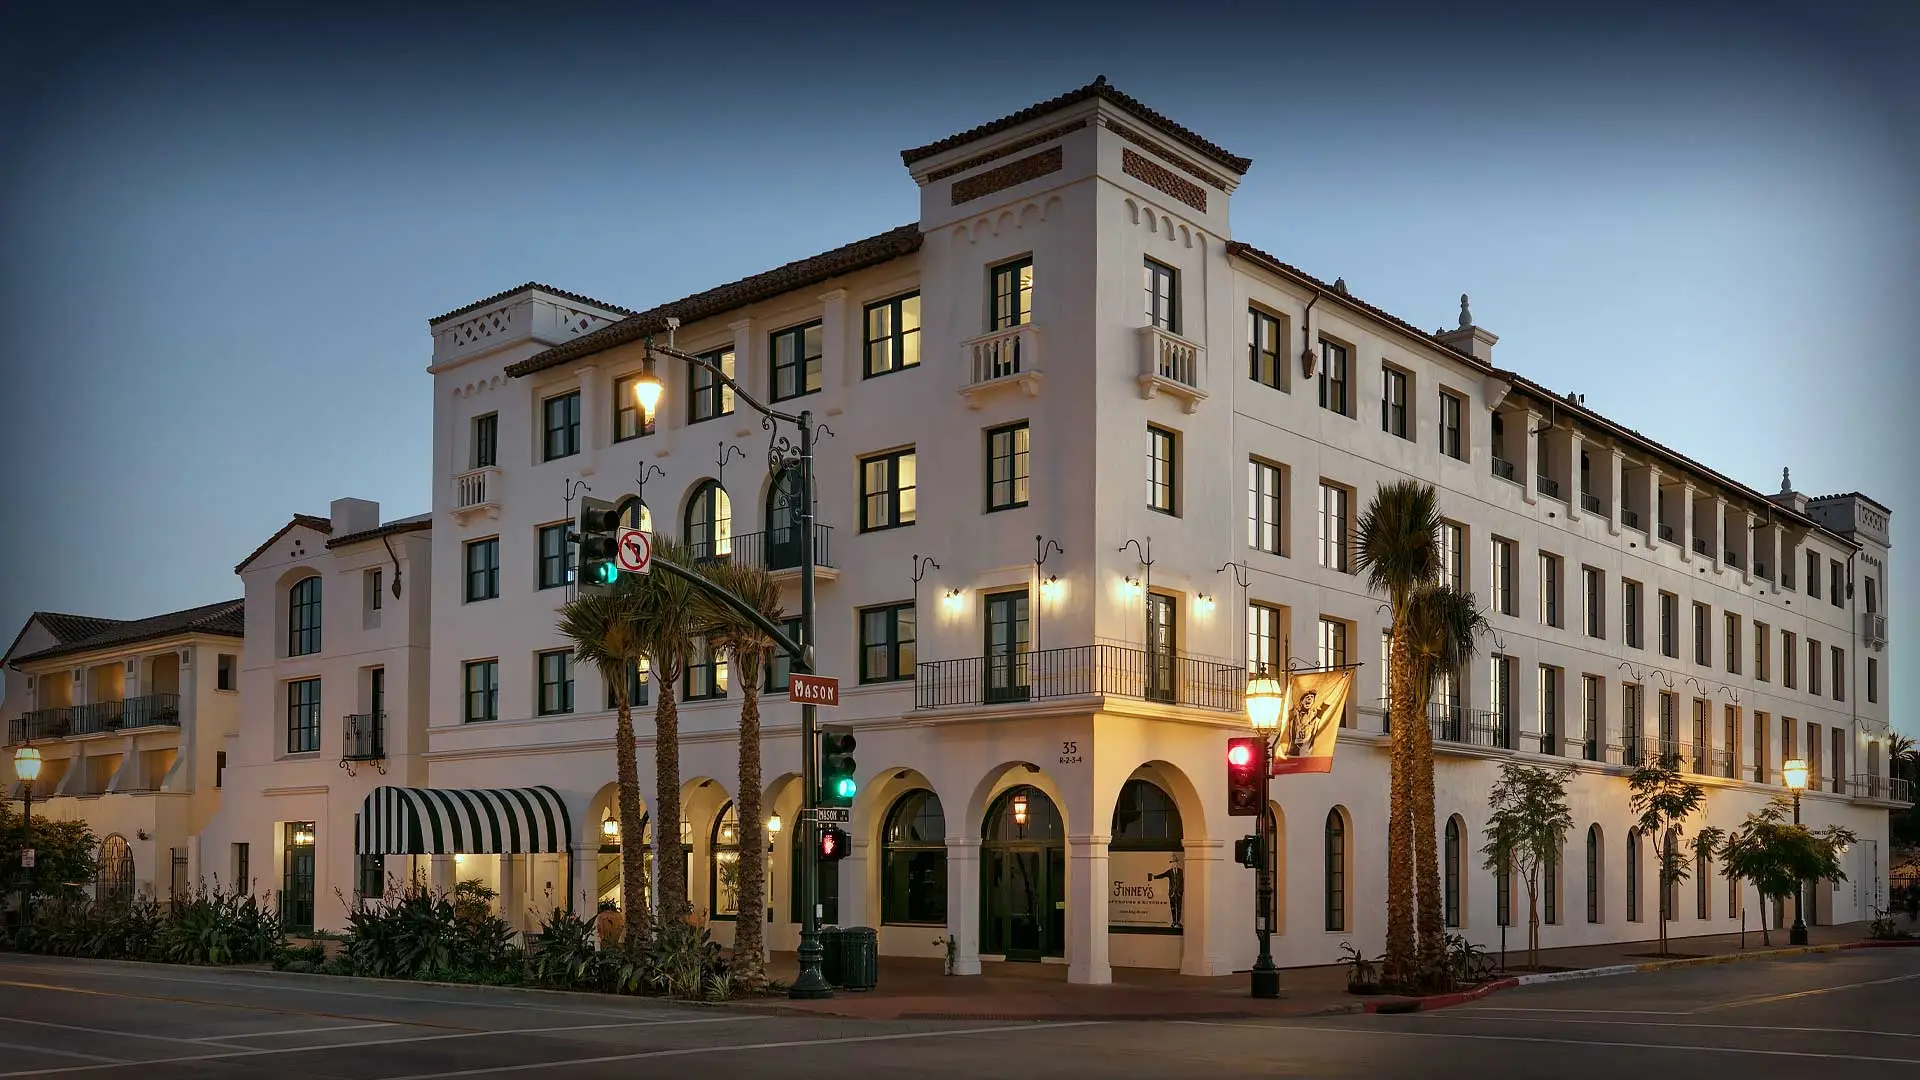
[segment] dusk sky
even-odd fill
[[[0,529],[0,631],[8,640],[35,608],[131,618],[241,595],[232,567],[295,512],[324,513],[333,497],[377,499],[389,519],[431,508],[429,318],[528,279],[641,308],[915,220],[918,195],[897,154],[1089,82],[1096,75],[1255,163],[1233,201],[1233,234],[1428,329],[1453,325],[1462,291],[1498,342],[1496,360],[1767,493],[1787,465],[1806,494],[1859,490],[1893,508],[1894,715],[1909,732],[1920,654],[1920,426],[1912,421],[1920,275],[1920,93],[1895,61],[1915,55],[1915,16],[1833,6],[1660,7],[1606,21],[1513,16],[1472,4],[1269,11],[1265,5],[864,5],[688,5],[668,15],[553,5],[332,6],[262,18],[202,7],[194,15],[74,3],[10,5],[0,17],[0,317],[6,328],[0,442],[9,466]]]

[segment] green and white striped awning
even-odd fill
[[[358,819],[356,846],[358,854],[423,855],[568,852],[573,830],[565,803],[556,790],[545,786],[505,789],[442,789],[381,786],[366,796]]]

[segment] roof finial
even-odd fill
[[[1471,328],[1474,324],[1472,315],[1469,308],[1469,299],[1468,294],[1462,293],[1460,301],[1459,329]]]
[[[1781,489],[1780,494],[1791,494],[1793,490],[1790,479],[1789,467],[1783,467],[1782,472]]]
[[[1344,277],[1337,277],[1333,286],[1335,291],[1344,295],[1348,293],[1348,287]]]
[[[1105,86],[1107,83],[1107,77],[1103,74],[1099,74],[1094,81],[1094,85],[1099,86]]]

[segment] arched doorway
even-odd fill
[[[1125,783],[1115,805],[1109,849],[1110,874],[1115,884],[1109,897],[1109,929],[1125,932],[1181,932],[1183,925],[1184,884],[1181,817],[1172,797],[1150,780],[1135,778]]]
[[[103,906],[124,907],[134,899],[135,871],[130,844],[118,833],[107,836],[101,843],[96,881],[96,902]]]
[[[1065,925],[1065,851],[1063,822],[1053,801],[1038,788],[1022,785],[1002,793],[991,806],[983,824],[981,952],[1004,955],[1008,960],[1036,961],[1043,957],[1064,957]]]
[[[596,866],[596,907],[598,911],[624,910],[623,881],[623,836],[614,810],[610,807],[599,823],[600,837]],[[650,892],[653,878],[653,857],[650,812],[643,810],[640,818],[641,832],[643,888],[647,890],[639,899],[641,908],[651,910]]]

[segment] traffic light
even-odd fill
[[[1230,816],[1257,816],[1261,811],[1260,771],[1263,754],[1262,738],[1258,737],[1243,737],[1229,739],[1227,757],[1227,773]]]
[[[854,777],[857,765],[852,755],[857,743],[851,729],[843,727],[822,727],[820,734],[819,798],[816,805],[824,807],[851,807],[857,790],[857,784]]]
[[[825,862],[837,861],[845,857],[850,851],[850,836],[837,826],[827,825],[820,830],[818,841],[818,853],[820,861]]]
[[[1234,842],[1234,858],[1236,862],[1244,867],[1256,869],[1260,868],[1261,859],[1257,837],[1253,836],[1246,836]]]
[[[619,516],[615,503],[583,495],[577,526],[577,540],[579,545],[577,587],[581,595],[603,592],[615,582],[618,576],[616,559]]]

